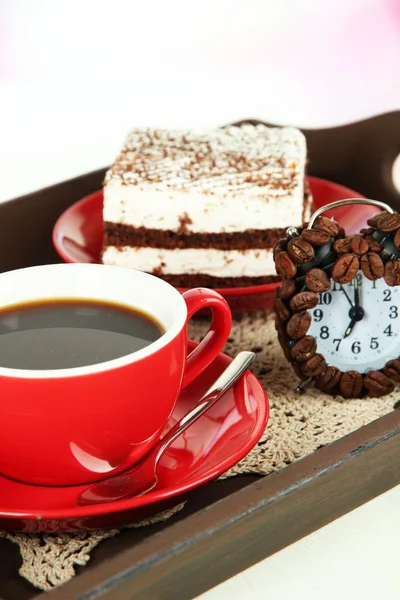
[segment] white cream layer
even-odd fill
[[[104,187],[104,206],[103,213],[104,221],[145,228],[178,231],[184,217],[186,224],[186,233],[212,233],[235,232],[251,229],[260,229],[283,228],[289,225],[298,226],[303,223],[303,211],[304,195],[303,182],[291,191],[284,191],[268,198],[260,194],[260,188],[240,190],[223,194],[206,194],[195,191],[157,191],[136,186],[122,185],[118,182],[112,180]]]
[[[273,249],[253,249],[242,252],[238,250],[232,250],[228,251],[212,249],[198,249],[194,248],[182,249],[161,249],[145,247],[124,247],[118,248],[110,246],[105,249],[103,256],[103,263],[145,271],[150,273],[155,269],[161,268],[161,273],[173,275],[184,274],[204,274],[219,277],[256,277],[272,275],[276,274],[273,258]]]

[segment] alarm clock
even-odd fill
[[[335,202],[318,209],[303,229],[287,228],[286,237],[277,242],[274,248],[274,260],[277,273],[282,279],[282,285],[275,290],[274,305],[278,338],[286,357],[303,383],[298,386],[299,391],[312,382],[323,392],[341,395],[345,398],[377,397],[390,393],[400,381],[400,215],[383,202],[370,199],[354,198]],[[323,216],[323,212],[349,204],[369,204],[382,210],[367,221],[369,227],[349,237],[336,221]]]

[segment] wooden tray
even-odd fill
[[[126,600],[188,600],[400,483],[400,409],[386,416],[266,478],[240,476],[227,481],[210,483],[192,494],[184,510],[165,523],[151,527],[125,531],[114,538],[105,541],[93,552],[90,564],[77,571],[77,575],[70,583],[43,595],[18,575],[20,560],[17,547],[0,538],[0,600],[21,600],[44,597],[59,600],[94,598]],[[324,177],[358,190],[368,196],[383,200],[400,210],[400,195],[393,184],[391,176],[393,161],[400,152],[400,111],[338,128],[305,131],[308,139],[311,175]],[[81,197],[99,188],[104,174],[103,169],[0,205],[0,270],[59,261],[50,241],[54,222],[64,209]]]

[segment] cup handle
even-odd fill
[[[199,311],[206,308],[211,308],[212,312],[212,321],[209,329],[205,337],[200,343],[187,357],[185,371],[183,376],[182,389],[192,382],[212,362],[225,345],[230,333],[232,322],[232,315],[228,304],[224,298],[212,289],[200,288],[196,288],[185,292],[182,294],[187,306],[187,323],[194,314]]]

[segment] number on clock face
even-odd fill
[[[355,281],[342,285],[332,281],[330,290],[319,294],[319,304],[311,311],[312,321],[308,334],[314,336],[318,343],[318,351],[324,355],[328,364],[335,366],[344,371],[354,369],[363,373],[370,369],[381,369],[388,360],[399,357],[400,353],[400,289],[396,287],[388,287],[383,279],[370,281],[359,271],[355,287]],[[356,303],[354,287],[358,288],[359,304],[364,314],[358,320],[354,319]]]

